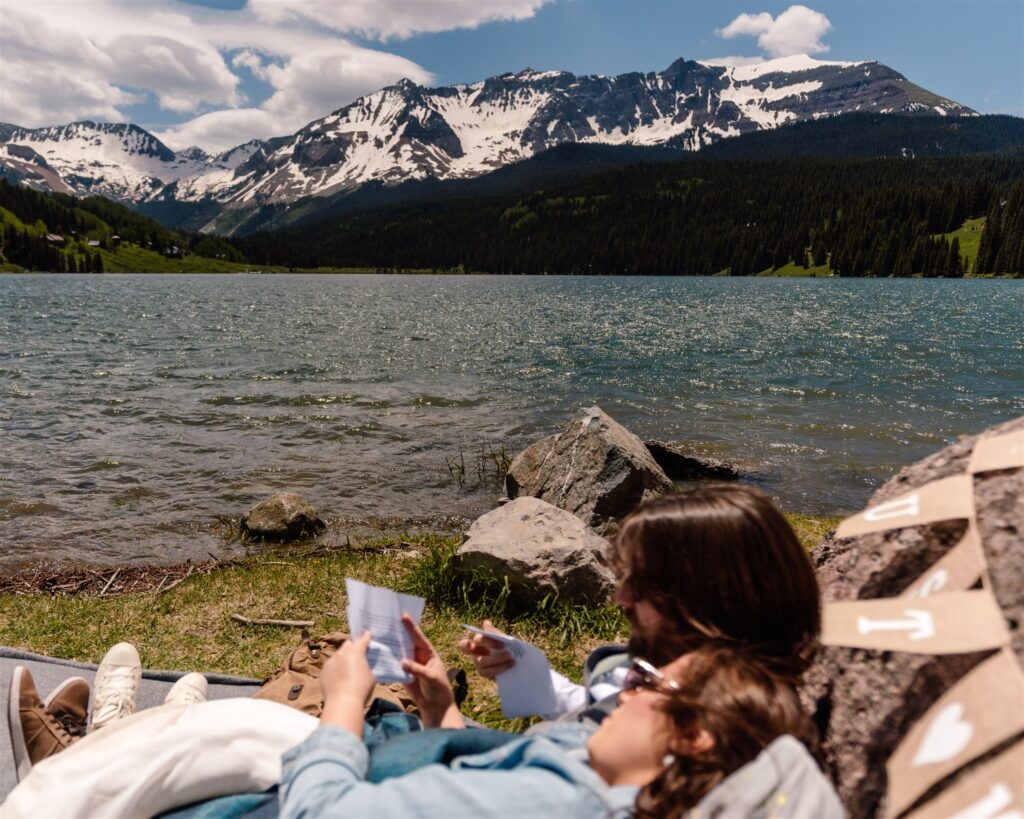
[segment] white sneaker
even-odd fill
[[[202,674],[192,672],[178,679],[171,688],[165,699],[165,704],[182,705],[189,705],[206,701],[208,697],[208,682]]]
[[[141,677],[141,662],[137,651],[133,645],[126,642],[115,644],[105,655],[95,675],[92,691],[91,708],[87,732],[92,732],[120,718],[131,715],[135,710],[135,698]]]

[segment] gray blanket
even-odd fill
[[[0,646],[0,705],[3,709],[3,727],[0,731],[0,802],[4,799],[17,783],[7,715],[10,681],[14,668],[19,665],[26,666],[30,671],[43,698],[62,681],[72,676],[82,676],[91,683],[97,666],[40,655]],[[161,704],[172,684],[187,672],[144,669],[137,699],[137,708],[141,709]],[[262,683],[254,679],[207,673],[210,699],[252,695]]]

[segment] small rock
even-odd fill
[[[669,478],[675,481],[711,480],[724,481],[738,480],[740,476],[739,471],[732,464],[719,459],[689,454],[684,447],[677,443],[649,440],[643,442],[656,462],[664,471]]]
[[[301,495],[294,493],[279,493],[255,505],[241,517],[241,527],[243,534],[251,538],[264,540],[279,541],[293,540],[299,537],[314,535],[325,528],[325,524],[316,511]]]
[[[480,572],[497,579],[507,578],[514,597],[521,603],[537,602],[550,593],[572,602],[599,603],[608,601],[614,588],[614,577],[607,563],[609,543],[572,514],[537,498],[521,497],[485,514],[472,524],[456,557],[456,563],[460,570]]]
[[[537,497],[572,513],[602,533],[613,531],[617,521],[633,511],[641,502],[673,490],[673,484],[639,438],[595,406],[578,411],[563,433],[542,439],[521,452],[510,465],[506,478],[506,492],[509,499],[524,496]]]

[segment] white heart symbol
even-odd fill
[[[913,767],[944,762],[954,758],[964,750],[972,738],[974,730],[972,723],[962,719],[964,708],[961,704],[954,702],[942,709],[930,724],[912,762]]]

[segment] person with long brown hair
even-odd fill
[[[748,778],[737,788],[742,798],[758,797],[743,813],[727,810],[727,815],[838,818],[844,813],[835,793],[799,740],[811,730],[792,683],[734,645],[706,643],[660,669],[636,658],[624,678],[619,707],[601,723],[548,724],[542,731],[513,740],[485,753],[457,758],[451,765],[431,764],[379,782],[367,782],[368,754],[363,741],[363,703],[375,681],[365,658],[369,636],[346,643],[324,668],[325,706],[319,728],[306,741],[285,754],[280,799],[282,817],[355,816],[489,817],[622,816],[675,819],[700,806],[734,776]],[[460,721],[442,661],[411,619],[406,623],[417,647],[418,661],[404,664],[417,681],[408,690],[420,706],[426,725],[457,728]]]
[[[604,670],[590,676],[591,692],[555,674],[554,682],[560,708],[546,718],[565,717],[595,701],[594,692],[615,691],[630,656],[643,656],[660,665],[709,642],[741,647],[780,674],[796,679],[811,663],[821,625],[820,593],[812,565],[789,523],[764,492],[744,485],[713,484],[648,501],[623,520],[610,557],[618,582],[616,598],[631,626],[627,651],[600,650],[588,663],[588,672],[598,667],[597,656],[606,655],[600,663]],[[478,672],[492,679],[515,663],[503,645],[480,634],[461,640],[460,649],[473,656]]]

